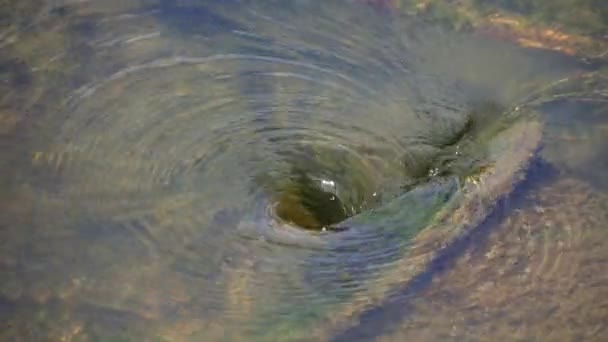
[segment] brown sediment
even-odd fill
[[[385,341],[401,341],[406,337],[418,341],[432,341],[444,338],[459,340],[600,340],[608,334],[608,237],[605,226],[608,221],[608,196],[595,192],[590,186],[578,180],[563,179],[542,189],[533,198],[534,206],[514,212],[491,234],[484,246],[469,249],[446,274],[435,279],[431,286],[412,301],[415,314],[403,321],[394,333],[381,339]]]
[[[405,288],[413,278],[422,273],[441,252],[458,238],[480,224],[492,210],[499,199],[512,192],[515,185],[525,177],[525,172],[529,163],[538,149],[542,133],[542,123],[534,120],[527,121],[523,120],[514,124],[508,129],[494,138],[489,149],[491,159],[496,167],[492,167],[474,179],[467,181],[462,190],[462,197],[439,213],[432,224],[416,236],[412,241],[407,254],[387,271],[378,276],[379,280],[360,293],[349,304],[337,309],[313,334],[319,339],[326,338],[328,332],[344,331],[358,323],[356,318],[371,307],[381,306],[385,301],[388,294],[400,288]]]
[[[454,17],[467,22],[474,31],[494,38],[513,42],[523,47],[558,51],[567,55],[590,58],[601,58],[608,57],[608,37],[597,37],[571,32],[556,25],[549,25],[530,21],[526,17],[495,8],[491,13],[485,14],[468,1],[452,1],[448,0],[433,2],[429,0],[417,0],[410,4],[404,4],[400,1],[378,1],[368,0],[362,2],[377,7],[381,7],[392,13],[401,9],[423,16],[427,15],[434,16],[430,8],[433,3],[437,3],[443,9],[450,12]]]
[[[16,126],[18,121],[18,117],[16,113],[12,111],[6,110],[0,110],[0,135],[5,134],[7,134],[13,131]]]
[[[226,315],[233,315],[236,320],[250,318],[252,313],[254,312],[255,298],[255,284],[254,280],[255,276],[255,262],[249,259],[241,260],[237,268],[232,270],[227,276],[228,278],[225,295],[226,305]]]
[[[495,38],[512,41],[523,47],[552,50],[561,52],[565,54],[575,56],[584,53],[583,51],[596,50],[598,55],[603,52],[597,48],[608,50],[608,40],[598,38],[594,39],[587,36],[575,34],[569,34],[554,28],[539,25],[535,26],[525,22],[525,19],[511,15],[501,14],[493,14],[479,19],[475,26],[477,31]]]
[[[199,340],[212,341],[218,341],[225,340],[226,334],[226,328],[224,322],[216,322],[193,318],[188,320],[181,320],[171,325],[160,329],[158,336],[165,340],[175,342]],[[244,341],[244,339],[239,339],[236,341]]]
[[[604,38],[596,38],[580,34],[572,33],[567,32],[559,28],[536,23],[531,23],[524,17],[509,13],[505,13],[497,10],[493,13],[488,15],[481,15],[475,9],[464,6],[459,12],[463,15],[467,16],[475,31],[494,38],[510,41],[515,43],[523,47],[558,51],[567,55],[585,57],[603,57],[608,51],[608,39]]]

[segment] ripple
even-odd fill
[[[158,7],[110,9],[90,3],[70,3],[63,18],[47,17],[48,36],[23,38],[13,54],[22,54],[35,72],[24,101],[29,109],[22,128],[27,136],[25,171],[15,177],[15,191],[32,203],[39,216],[27,225],[17,240],[26,241],[29,233],[42,237],[26,247],[41,249],[45,253],[20,256],[21,263],[40,262],[40,269],[25,275],[49,284],[43,305],[60,292],[62,300],[102,309],[133,312],[170,330],[174,322],[200,320],[263,336],[278,319],[277,330],[307,326],[311,320],[329,319],[332,329],[342,318],[379,302],[419,271],[435,253],[484,217],[502,193],[508,192],[537,142],[539,124],[531,120],[524,130],[515,124],[518,141],[500,136],[488,144],[485,137],[469,131],[476,87],[437,72],[433,47],[451,40],[443,31],[394,22],[362,5],[303,4],[268,11],[264,4],[180,6],[164,2]],[[500,171],[482,173],[482,188],[472,179],[461,179],[475,168],[473,160],[484,158],[501,166]],[[104,231],[105,241],[95,240],[91,222],[114,228]],[[33,49],[31,43],[51,41],[48,49]],[[503,112],[491,109],[486,116],[501,119]],[[25,282],[15,269],[10,282]],[[538,264],[539,269],[552,270],[556,264]],[[312,22],[298,11],[318,15]],[[56,266],[45,273],[44,265]],[[44,249],[53,238],[58,242]],[[74,264],[58,265],[72,259]]]
[[[395,333],[379,340],[398,340],[402,335],[431,340],[447,335],[457,339],[477,340],[496,337],[530,339],[550,337],[600,339],[606,332],[604,318],[606,313],[605,294],[608,289],[605,276],[595,277],[591,274],[605,274],[605,234],[601,229],[605,214],[606,199],[604,194],[595,192],[588,185],[573,179],[562,179],[545,187],[531,197],[535,206],[512,213],[490,237],[488,243],[480,250],[476,247],[469,250],[452,270],[435,281],[425,293],[423,299],[413,301],[414,308],[420,314],[403,321]],[[580,310],[584,307],[596,309]]]

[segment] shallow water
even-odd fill
[[[414,18],[404,17],[357,2],[271,1],[53,1],[38,3],[21,1],[4,6],[0,39],[0,143],[2,147],[0,211],[0,313],[3,339],[128,340],[397,340],[416,335],[420,340],[557,339],[602,339],[608,332],[606,240],[608,156],[605,75],[579,76],[588,67],[572,58],[534,50],[526,50],[471,33],[458,33]],[[477,134],[466,131],[474,111],[480,123],[496,122],[526,106],[540,112],[514,129],[492,135],[482,123]],[[497,172],[486,172],[469,165],[480,159]],[[589,96],[567,96],[587,84]],[[456,161],[443,169],[436,158]],[[542,138],[534,135],[542,122]]]

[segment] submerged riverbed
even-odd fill
[[[0,9],[0,145],[2,149],[0,195],[0,338],[8,340],[123,340],[212,341],[403,340],[405,336],[419,340],[600,340],[608,335],[608,230],[608,153],[608,74],[597,65],[563,54],[519,47],[475,32],[460,31],[417,17],[400,14],[381,2],[349,1],[139,1],[10,1]]]

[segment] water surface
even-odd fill
[[[574,59],[542,51],[522,49],[472,33],[464,33],[357,2],[276,1],[53,1],[38,3],[23,1],[2,7],[0,109],[1,185],[0,312],[3,339],[128,340],[403,340],[403,336],[416,336],[422,340],[554,339],[598,339],[606,335],[606,230],[606,138],[605,75],[579,76],[587,67]],[[520,108],[536,112],[529,125],[542,125],[542,137],[504,145],[504,154],[484,130]],[[447,215],[453,224],[432,223],[438,212],[450,214],[452,199],[463,195],[463,181],[480,194],[497,192],[480,205],[479,224],[464,225],[469,218]],[[487,150],[495,157],[515,155],[513,186],[499,194],[492,182],[474,182],[484,170]],[[515,153],[527,141],[535,147],[529,156]],[[490,167],[509,171],[512,166],[501,161]],[[392,272],[413,265],[410,273]]]

